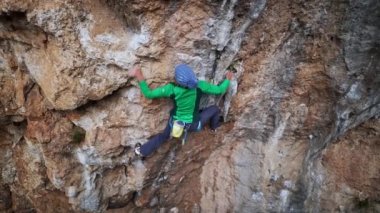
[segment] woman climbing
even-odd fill
[[[153,152],[171,136],[179,138],[182,137],[184,142],[186,140],[187,132],[190,131],[199,131],[208,123],[210,124],[210,128],[213,132],[219,127],[220,113],[220,109],[215,105],[199,110],[199,103],[202,93],[218,95],[225,93],[233,76],[233,72],[227,71],[226,78],[220,85],[215,85],[211,84],[206,81],[198,80],[193,71],[187,64],[181,64],[175,67],[175,83],[170,83],[152,90],[151,90],[147,84],[139,66],[134,67],[129,73],[129,75],[136,78],[139,82],[140,89],[145,97],[149,99],[158,98],[171,98],[174,102],[174,106],[170,113],[170,117],[167,125],[163,132],[154,136],[146,143],[136,145],[135,150],[136,155],[144,157],[149,155]]]

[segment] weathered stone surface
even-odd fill
[[[318,190],[322,199],[319,202],[319,207],[322,212],[328,209],[337,209],[344,211],[356,212],[361,211],[374,212],[378,211],[379,206],[377,202],[380,195],[380,184],[378,173],[380,169],[379,161],[380,156],[378,155],[380,147],[379,138],[380,119],[373,119],[368,121],[356,128],[351,130],[343,136],[335,143],[330,145],[322,154],[321,160],[317,166],[315,173],[320,175],[321,180],[324,184]]]
[[[25,96],[29,89],[31,85],[31,81],[29,79],[29,74],[27,74],[24,68],[17,65],[15,59],[13,58],[11,49],[8,42],[4,41],[0,41],[0,81],[1,85],[0,96],[1,96],[0,103],[0,111],[1,117],[5,116],[24,115],[25,113]]]
[[[335,211],[362,212],[379,211],[379,165],[378,160],[380,101],[379,2],[374,0],[359,1],[280,1],[258,0],[204,1],[186,0],[180,1],[102,0],[6,1],[0,3],[0,211],[17,212],[265,212],[331,212]],[[173,67],[178,63],[187,63],[193,67],[199,78],[218,83],[223,79],[226,70],[231,64],[237,72],[226,95],[221,97],[209,96],[202,99],[201,106],[216,104],[221,107],[226,121],[216,135],[208,132],[192,133],[184,147],[173,139],[164,144],[152,155],[142,161],[134,158],[133,148],[136,143],[142,143],[165,127],[172,104],[169,100],[149,100],[143,97],[135,81],[127,77],[127,72],[135,63],[140,63],[148,83],[154,87],[173,81]]]
[[[27,45],[10,44],[19,59],[16,63],[24,65],[35,81],[41,88],[46,97],[56,109],[72,109],[90,100],[97,100],[109,94],[126,83],[128,79],[126,71],[137,60],[133,53],[142,44],[148,42],[149,36],[143,28],[140,33],[135,33],[128,30],[122,21],[117,18],[114,13],[96,1],[87,1],[74,3],[64,2],[39,3],[27,8],[29,13],[19,13],[20,17],[13,17],[11,13],[4,12],[2,16],[7,20],[10,15],[12,20],[3,22],[3,27],[2,37],[15,40]],[[5,7],[5,11],[12,10]],[[32,37],[30,31],[35,32]]]
[[[9,184],[12,184],[16,176],[15,165],[14,161],[12,161],[12,143],[20,139],[21,135],[19,131],[15,128],[10,125],[9,126],[1,127],[0,130],[0,154],[1,158],[0,165],[0,196],[1,197],[0,202],[0,211],[4,211],[12,208],[12,196]]]

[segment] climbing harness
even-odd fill
[[[188,132],[192,124],[193,123],[186,123],[184,129],[184,135],[182,139],[182,144],[183,146],[186,142],[188,134]],[[202,127],[201,125],[201,121],[198,121],[197,129],[195,130],[196,132],[200,131]]]
[[[173,123],[172,129],[171,132],[171,136],[175,138],[180,138],[182,135],[184,131],[186,124],[187,123],[177,120],[176,119]]]
[[[181,121],[177,120],[173,120],[173,119],[171,116],[169,123],[170,121],[171,132],[171,136],[174,138],[181,139],[181,142],[183,146],[186,143],[189,130],[192,124],[193,123],[188,123]],[[201,121],[197,121],[198,123],[197,127],[195,131],[200,131],[202,127],[201,126]]]
[[[174,138],[180,139],[182,136],[182,144],[183,146],[186,142],[187,137],[189,128],[190,128],[191,124],[192,123],[186,123],[182,121],[176,120],[171,122],[171,136]]]
[[[184,131],[184,135],[182,139],[182,145],[185,145],[188,133],[188,131],[191,125],[191,123],[186,125],[185,126]]]

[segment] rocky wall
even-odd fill
[[[9,212],[240,212],[380,212],[379,180],[380,176],[379,151],[380,81],[379,18],[380,4],[376,0],[356,1],[323,1],[215,0],[193,1],[88,0],[20,1],[5,0],[0,2],[0,169],[0,211]],[[236,74],[225,96],[204,96],[200,106],[216,104],[222,109],[225,121],[216,134],[205,131],[191,134],[187,143],[182,146],[177,140],[169,140],[152,155],[142,160],[134,158],[133,148],[136,143],[142,143],[165,127],[172,104],[170,100],[148,100],[142,96],[136,82],[127,75],[128,70],[139,63],[151,88],[173,81],[173,67],[179,63],[186,63],[193,67],[198,77],[216,84],[223,80],[226,69],[235,68]]]

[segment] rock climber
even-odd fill
[[[203,109],[199,109],[199,103],[202,93],[217,95],[225,93],[229,86],[230,81],[234,75],[231,71],[227,71],[226,78],[221,84],[217,85],[211,84],[206,81],[198,80],[193,71],[187,64],[180,64],[175,67],[175,83],[170,83],[152,90],[148,86],[143,75],[140,67],[136,66],[129,71],[129,75],[136,78],[143,94],[147,99],[162,98],[171,98],[174,102],[174,106],[170,113],[170,117],[167,125],[163,132],[154,136],[147,142],[141,145],[140,143],[136,144],[135,149],[135,154],[140,157],[144,157],[149,155],[157,149],[161,145],[172,136],[179,138],[186,137],[187,132],[200,131],[203,127],[209,123],[211,131],[215,131],[220,125],[220,109],[215,105],[213,105]]]

